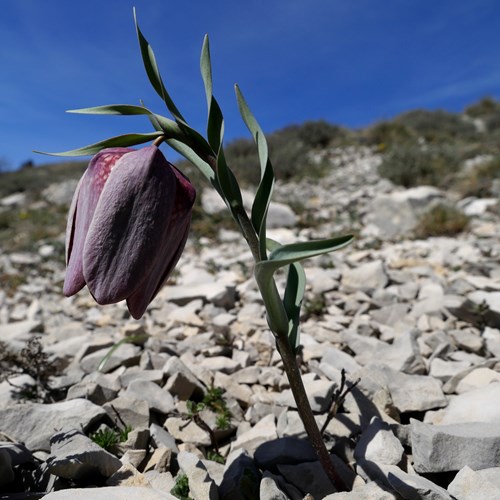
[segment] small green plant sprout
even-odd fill
[[[134,11],[136,31],[145,71],[153,88],[164,103],[171,118],[153,112],[144,105],[116,104],[73,110],[74,113],[106,115],[142,115],[148,119],[154,130],[150,132],[126,134],[101,141],[95,144],[58,154],[64,156],[95,155],[84,175],[75,206],[71,209],[67,251],[69,258],[64,291],[69,296],[87,285],[98,303],[105,304],[126,299],[131,315],[136,318],[142,316],[180,257],[187,237],[194,198],[194,188],[188,179],[162,157],[159,146],[165,143],[186,158],[199,172],[202,177],[221,197],[249,249],[254,261],[253,272],[266,312],[268,325],[274,337],[299,413],[312,445],[326,473],[338,491],[346,490],[346,484],[333,465],[310,406],[296,358],[300,342],[300,316],[307,280],[301,261],[345,248],[353,240],[353,235],[334,235],[326,239],[282,244],[269,238],[267,234],[267,217],[276,178],[266,137],[237,84],[235,90],[237,106],[256,146],[258,161],[256,172],[257,188],[249,209],[244,205],[241,187],[224,149],[224,119],[222,111],[213,93],[212,68],[208,35],[204,37],[200,60],[200,68],[207,104],[207,123],[205,136],[192,128],[172,99],[161,75],[153,49],[140,30]],[[281,270],[286,272],[286,283],[281,293],[276,281],[276,273]],[[298,142],[290,139],[287,143],[287,152],[296,149]],[[152,145],[135,151],[129,148],[152,141]],[[137,276],[145,275],[144,271],[148,271],[138,287]],[[149,238],[153,244],[144,245],[142,240]],[[329,141],[329,131],[321,141]],[[199,412],[193,412],[193,418],[199,418]],[[142,203],[133,202],[137,195]],[[174,177],[177,189],[172,188]],[[153,181],[159,176],[161,183]],[[113,203],[117,198],[123,203]]]
[[[120,441],[118,433],[114,430],[108,427],[106,427],[98,430],[94,433],[89,436],[94,442],[107,451],[112,451],[113,449]]]
[[[189,495],[190,491],[189,486],[189,482],[188,477],[184,474],[179,474],[176,479],[175,485],[170,491],[171,494],[181,500],[193,500]]]
[[[103,448],[108,451],[113,451],[115,446],[126,441],[128,437],[128,435],[133,428],[127,424],[124,428],[120,429],[114,429],[107,427],[108,426],[99,429],[94,433],[90,435],[90,439]]]

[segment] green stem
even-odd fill
[[[313,414],[303,383],[296,359],[288,338],[288,318],[278,291],[274,279],[260,279],[256,275],[256,280],[264,302],[270,328],[276,339],[277,346],[280,353],[298,411],[312,445],[322,466],[332,483],[338,491],[348,490],[347,486],[335,469]],[[255,262],[261,261],[258,237],[248,216],[243,206],[238,206],[235,211],[243,235],[249,246]],[[216,171],[216,158],[212,156],[205,157],[205,161]]]
[[[283,335],[276,335],[276,342],[283,361],[294,399],[297,405],[298,411],[312,445],[322,466],[332,483],[338,491],[344,491],[349,490],[343,480],[334,467],[311,408],[303,383],[299,368],[294,354],[287,337]]]

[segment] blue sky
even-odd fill
[[[145,117],[102,117],[65,114],[66,109],[113,103],[138,104],[140,98],[158,113],[167,113],[149,85],[142,66],[133,24],[132,7],[136,5],[140,26],[155,50],[165,83],[178,107],[192,125],[203,131],[207,112],[199,68],[199,56],[203,35],[209,32],[214,70],[214,92],[225,114],[227,140],[248,135],[237,111],[232,85],[237,81],[265,132],[310,119],[323,119],[350,127],[360,127],[414,108],[459,110],[485,96],[500,97],[500,1],[494,0],[249,0],[242,2],[225,0],[173,2],[165,0],[89,0],[73,2],[66,0],[1,0],[0,27],[0,159],[12,168],[31,158],[38,165],[52,159],[34,154],[31,150],[64,151],[122,133],[151,131],[149,123]]]

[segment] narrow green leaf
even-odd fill
[[[265,136],[260,126],[251,111],[238,86],[236,84],[235,89],[239,110],[242,117],[257,145],[261,170],[261,178],[252,207],[251,216],[252,224],[259,236],[260,250],[260,256],[264,261],[267,257],[266,252],[266,219],[274,185],[275,177],[272,165],[268,155],[268,148]]]
[[[283,301],[286,312],[289,319],[289,329],[288,336],[291,347],[296,352],[300,342],[300,313],[306,285],[306,275],[303,267],[298,261],[289,266],[284,296]]]
[[[223,198],[226,202],[233,215],[233,218],[239,223],[238,215],[235,209],[239,207],[243,207],[242,195],[237,181],[232,172],[227,165],[222,147],[220,148],[217,157],[217,178],[223,194]]]
[[[200,68],[205,88],[206,97],[207,101],[207,107],[210,108],[212,95],[212,90],[213,90],[211,61],[209,43],[209,38],[207,34],[204,37],[200,59]]]
[[[167,138],[165,142],[176,151],[183,156],[195,166],[214,187],[220,194],[221,192],[220,187],[216,179],[215,173],[211,166],[206,162],[191,148],[184,143],[176,139],[169,139]]]
[[[269,256],[269,263],[282,267],[288,264],[334,251],[343,248],[349,244],[353,239],[352,235],[343,236],[329,239],[294,243],[282,246],[273,251]]]
[[[224,124],[222,112],[218,103],[213,95],[212,70],[208,35],[205,35],[200,58],[200,69],[204,85],[208,110],[207,133],[208,141],[211,147],[215,152],[219,151],[223,140],[224,130]]]
[[[186,122],[180,112],[175,105],[169,95],[163,83],[153,50],[151,46],[142,33],[138,24],[135,7],[133,11],[135,25],[143,62],[147,75],[153,87],[157,93],[165,103],[168,109],[172,114],[176,120],[185,123]]]
[[[59,152],[53,153],[49,152],[35,151],[33,152],[53,156],[84,156],[93,155],[105,148],[118,147],[128,147],[137,145],[152,141],[157,138],[163,135],[163,132],[157,132],[146,133],[142,134],[138,133],[126,134],[114,137],[80,148],[64,152]]]
[[[130,105],[124,104],[113,104],[109,105],[106,105],[84,108],[79,109],[67,110],[68,113],[82,114],[105,115],[146,115],[151,114],[150,110],[143,106]]]
[[[141,335],[136,335],[123,338],[112,346],[106,354],[101,360],[97,368],[97,372],[102,372],[107,362],[115,351],[123,344],[127,343],[142,342],[149,336],[145,334],[139,334]]]

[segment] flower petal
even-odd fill
[[[168,243],[165,239],[164,232],[169,223],[175,199],[176,187],[176,178],[170,166],[156,146],[149,146],[125,156],[119,160],[110,175],[99,200],[88,233],[83,253],[83,271],[86,282],[91,293],[99,304],[114,303],[129,297],[144,280],[149,279],[156,268],[155,264],[157,257],[163,253]]]
[[[191,211],[195,200],[196,192],[190,181],[172,165],[170,165],[176,177],[177,186],[175,200],[168,226],[164,228],[162,248],[158,253],[150,273],[132,295],[126,300],[130,313],[135,319],[139,319],[144,313],[148,305],[154,298],[165,283],[176,265],[184,249],[188,237],[191,218]]]
[[[91,222],[100,196],[111,171],[119,158],[133,150],[129,148],[109,148],[102,151],[93,157],[87,169],[80,180],[73,198],[69,213],[66,234],[66,258],[67,268],[63,290],[66,296],[74,295],[86,285],[83,272],[83,250],[89,226]]]

